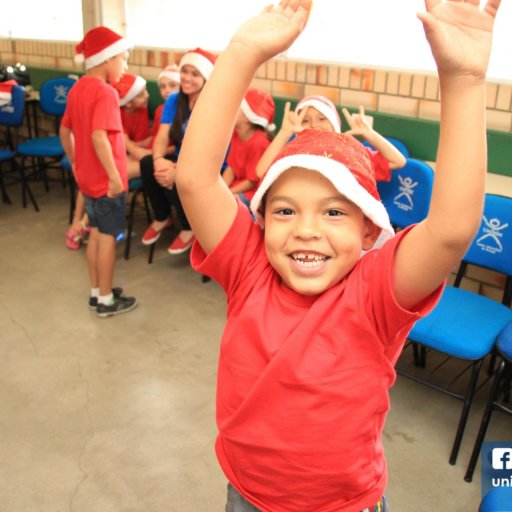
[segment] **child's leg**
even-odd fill
[[[140,161],[128,155],[127,160],[127,170],[128,178],[129,180],[135,178],[140,177],[141,173],[140,168]]]
[[[86,257],[88,268],[90,284],[91,290],[95,290],[99,288],[99,278],[97,270],[98,264],[99,238],[99,233],[97,227],[91,227],[89,242],[87,248]]]
[[[112,294],[112,286],[116,257],[116,240],[114,236],[109,234],[103,234],[98,232],[97,243],[96,271],[100,293],[99,291],[100,296],[106,296]]]

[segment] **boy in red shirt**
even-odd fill
[[[119,104],[121,108],[121,118],[125,136],[125,141],[128,157],[128,180],[140,176],[140,160],[145,156],[151,154],[150,144],[151,140],[148,105],[149,96],[146,87],[146,80],[140,76],[130,73],[126,73],[113,85],[119,95]]]
[[[118,81],[127,67],[128,50],[132,47],[128,41],[106,27],[101,26],[90,30],[76,48],[77,54],[82,55],[85,60],[86,73],[70,91],[60,130],[60,136],[66,155],[71,163],[78,186],[85,199],[85,207],[91,229],[87,253],[87,260],[91,289],[89,306],[101,318],[129,311],[138,305],[134,297],[123,297],[121,288],[113,289],[112,283],[116,257],[116,238],[123,235],[125,227],[125,198],[127,187],[127,170],[126,149],[117,93],[110,84]]]
[[[251,220],[248,210],[237,202],[218,174],[241,100],[257,69],[267,60],[286,50],[305,27],[312,0],[284,0],[243,24],[219,58],[191,116],[177,165],[176,186],[197,240],[190,255],[195,269],[218,280],[227,293],[227,321],[220,350],[217,395],[217,458],[230,483],[226,511],[299,512],[356,512],[364,510],[388,510],[383,497],[388,479],[381,433],[389,406],[388,390],[395,380],[394,365],[413,322],[433,309],[447,276],[464,255],[480,225],[486,172],[485,79],[495,17],[500,0],[489,0],[481,11],[478,2],[427,0],[425,12],[419,14],[438,69],[441,92],[441,128],[434,189],[428,218],[394,236],[385,210],[379,198],[368,152],[351,135],[305,130],[276,157],[250,204],[264,230]]]

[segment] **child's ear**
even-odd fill
[[[382,229],[372,222],[369,218],[365,217],[365,224],[363,236],[363,245],[362,249],[367,251],[371,249],[377,240],[381,233]]]

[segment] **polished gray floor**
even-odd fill
[[[48,194],[39,186],[34,187],[42,212],[21,208],[19,193],[11,188],[13,205],[0,204],[0,512],[220,512],[224,510],[226,482],[214,458],[216,362],[224,318],[224,296],[215,282],[204,284],[188,263],[188,256],[168,256],[164,239],[159,245],[152,266],[147,264],[147,250],[138,241],[145,224],[142,212],[138,216],[131,260],[124,261],[120,245],[115,282],[140,300],[140,306],[132,313],[101,321],[87,307],[88,286],[84,250],[73,252],[63,246],[68,214],[68,192],[55,183]],[[392,405],[384,435],[390,471],[388,494],[393,512],[459,512],[476,511],[480,498],[480,465],[473,483],[465,483],[463,477],[479,420],[486,389],[479,392],[456,467],[448,464],[447,460],[461,404],[456,400],[399,377],[392,393]],[[511,440],[512,418],[497,412],[489,430],[488,440]]]

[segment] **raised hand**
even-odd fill
[[[289,48],[305,27],[311,8],[312,0],[281,0],[277,6],[268,6],[261,14],[250,19],[240,27],[231,40],[232,44],[242,45],[255,59],[257,63],[262,63]]]
[[[486,74],[490,53],[494,20],[500,4],[500,0],[488,0],[483,9],[479,9],[479,0],[449,0],[445,2],[441,0],[425,0],[426,12],[418,14],[418,18],[422,21],[427,39],[430,45],[441,79],[448,74],[469,77],[483,78]]]
[[[359,108],[359,114],[350,114],[346,108],[342,108],[342,112],[349,125],[350,129],[344,133],[348,135],[361,136],[365,138],[373,131],[372,127],[365,116],[364,106],[363,108],[362,104]]]
[[[303,109],[298,113],[290,109],[290,102],[286,102],[281,126],[281,130],[282,130],[291,135],[299,133],[304,129],[302,125],[302,121],[307,111],[307,107]]]

